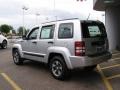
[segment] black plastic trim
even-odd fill
[[[36,54],[26,53],[24,51],[24,54],[34,56],[40,57],[44,58],[44,55],[40,55]]]

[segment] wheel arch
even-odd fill
[[[49,64],[51,59],[56,56],[59,56],[63,58],[64,59],[63,55],[59,53],[51,52],[48,57],[48,64]]]
[[[12,54],[13,52],[16,48],[19,52],[21,57],[23,57],[22,49],[21,45],[18,44],[14,44],[12,48]]]
[[[63,58],[66,65],[68,69],[72,69],[72,67],[71,63],[69,59],[69,55],[68,57],[65,53],[57,52],[50,52],[47,59],[48,61],[47,60],[48,64],[47,62],[48,66],[50,62],[53,57],[58,56],[62,57]]]
[[[5,41],[8,43],[9,42],[5,39],[4,38],[2,42]]]

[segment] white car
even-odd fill
[[[8,42],[7,38],[0,33],[0,46],[2,49],[6,49],[7,48]]]

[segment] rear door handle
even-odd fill
[[[38,44],[36,43],[38,42],[34,41],[31,43]]]
[[[19,42],[23,42],[25,41],[21,41]]]
[[[53,41],[49,41],[48,44],[53,44],[54,42]]]

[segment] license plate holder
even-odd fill
[[[103,47],[99,47],[101,46],[97,47],[96,48],[97,53],[98,52],[102,52],[103,51]]]

